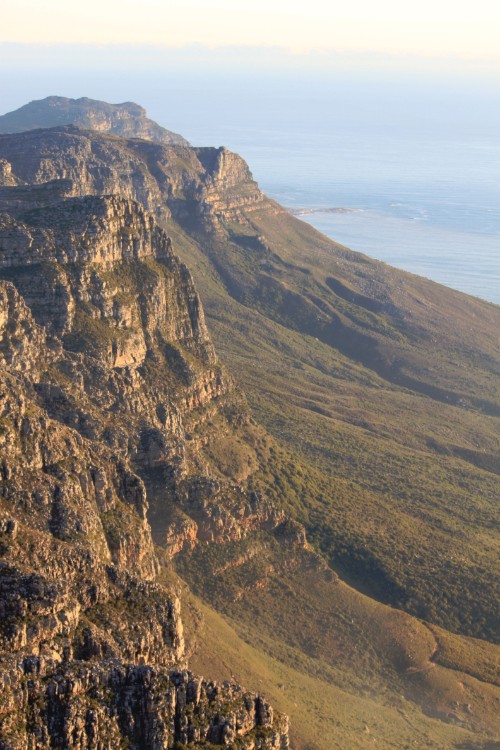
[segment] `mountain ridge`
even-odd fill
[[[182,145],[190,145],[183,137],[160,126],[155,122],[146,117],[146,112],[144,108],[132,102],[113,104],[84,97],[78,99],[56,96],[50,96],[40,100],[34,100],[14,111],[0,116],[0,132],[4,133],[51,127],[70,124],[83,129],[90,129],[122,136],[142,138],[163,143]]]
[[[124,403],[141,393],[135,407],[152,421],[137,440],[132,412],[123,424],[150,506],[147,514],[161,567],[160,577],[173,565],[204,603],[231,619],[237,636],[286,665],[301,664],[308,681],[322,662],[320,685],[340,685],[358,696],[372,692],[381,717],[400,693],[410,702],[420,743],[431,729],[437,748],[474,747],[471,731],[485,747],[496,730],[487,656],[481,667],[479,645],[439,630],[439,652],[433,633],[421,622],[353,591],[335,577],[335,568],[376,597],[400,608],[428,607],[418,615],[434,623],[441,612],[429,610],[435,596],[411,586],[410,576],[441,594],[452,623],[454,598],[465,614],[481,610],[486,617],[493,536],[489,536],[494,487],[491,470],[498,445],[495,413],[484,415],[480,396],[487,390],[487,403],[496,404],[494,343],[499,310],[375,262],[325,239],[261,194],[242,159],[224,149],[187,149],[64,128],[0,137],[3,181],[0,202],[9,215],[0,238],[7,262],[0,275],[14,282],[50,335],[62,336],[65,355],[72,360],[40,393],[83,436],[102,432],[94,415],[109,423],[106,441],[111,439]],[[220,355],[243,384],[253,410],[271,434],[256,425],[230,377],[216,367],[211,351],[164,345],[154,332],[159,324],[156,308],[143,315],[140,285],[158,275],[157,260],[171,258],[172,246],[189,262]],[[308,701],[295,705],[300,731],[291,737],[300,749],[312,735],[316,747],[369,747],[371,736],[335,721],[335,708],[321,704],[316,717],[324,735],[301,718]],[[450,568],[454,533],[459,533],[464,551],[478,553],[465,534],[470,526],[485,544],[481,575],[461,561]],[[28,265],[52,286],[57,277],[64,307],[39,305],[46,293],[14,262],[26,239]],[[84,399],[76,374],[85,362],[94,362],[83,381],[104,383],[94,405]],[[402,747],[402,733],[391,739],[389,722],[371,727],[385,747]],[[463,507],[457,478],[466,490],[481,487],[482,497]],[[485,325],[464,336],[456,322],[480,316]],[[148,232],[162,238],[160,257],[148,260]],[[13,362],[29,362],[30,353],[11,345],[6,350]],[[179,407],[184,414],[184,438],[162,435],[166,414],[169,433],[179,429]],[[100,616],[86,638],[95,649],[103,622]],[[225,658],[213,628],[204,643]],[[468,384],[461,371],[465,361],[479,364]],[[400,472],[405,494],[399,499],[391,484]],[[158,393],[175,393],[173,405],[158,402]],[[457,525],[450,527],[449,509],[459,513]],[[411,431],[402,421],[403,414],[413,417]],[[138,344],[137,320],[146,332]],[[443,352],[432,352],[437,335]],[[461,591],[450,588],[457,573]],[[397,381],[398,372],[417,382]],[[121,380],[128,385],[117,400]],[[51,331],[52,319],[64,322]],[[386,370],[399,357],[398,369]]]

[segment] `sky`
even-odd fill
[[[421,0],[411,3],[400,0],[344,0],[340,3],[335,0],[139,0],[89,0],[71,3],[65,0],[18,0],[3,6],[0,42],[39,44],[158,45],[177,48],[189,45],[201,45],[209,47],[279,47],[299,55],[317,52],[380,53],[394,55],[413,55],[438,58],[477,59],[500,62],[500,3],[489,0]]]

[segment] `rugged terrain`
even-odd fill
[[[162,516],[173,549],[224,536],[238,538],[247,527],[277,527],[283,518],[269,503],[243,495],[236,486],[210,480],[200,447],[207,439],[206,421],[217,417],[221,434],[249,421],[245,406],[217,362],[190,274],[173,253],[168,236],[137,205],[118,197],[89,197],[23,213],[23,219],[4,214],[0,223],[0,272],[4,279],[0,286],[2,380],[0,456],[2,474],[0,592],[2,652],[2,699],[0,739],[1,747],[167,747],[204,742],[266,748],[287,746],[287,724],[259,697],[227,682],[223,687],[185,672],[185,651],[178,593],[161,583],[161,569],[147,519],[148,504]]]
[[[27,428],[29,451],[38,462],[28,477],[17,468],[28,460],[9,448],[23,432],[23,422],[7,423],[6,455],[16,455],[6,481],[6,563],[26,573],[31,563],[7,534],[11,526],[46,535],[80,559],[89,545],[106,569],[99,581],[123,571],[160,590],[169,602],[181,597],[191,668],[222,680],[235,678],[271,696],[274,705],[292,716],[292,740],[297,747],[488,747],[498,731],[499,699],[494,640],[499,632],[496,591],[499,416],[498,308],[381,264],[329,241],[261,194],[244,161],[224,149],[197,149],[62,127],[0,136],[1,275],[7,300],[16,297],[24,312],[13,339],[4,335],[5,372],[16,375],[11,398],[25,387],[30,409],[69,434],[56,440],[60,456],[71,454],[70,466],[48,471],[40,443],[47,427]],[[146,590],[139,601],[113,589],[113,614],[86,598],[80,606],[91,625],[90,636],[80,622],[38,642],[27,638],[26,649],[50,650],[49,673],[61,680],[74,663],[103,687],[125,662],[139,682],[146,673],[135,664],[170,670],[185,666],[172,643],[152,647],[130,611],[141,612],[155,596]],[[173,251],[188,263],[200,292],[216,347],[246,392],[256,423],[241,393],[216,358],[190,276]],[[283,719],[262,725],[256,709],[248,741],[287,742]],[[120,717],[123,680],[98,691],[102,715]],[[129,633],[112,643],[129,619],[148,645],[137,649]],[[46,508],[32,511],[39,480],[50,495]],[[8,614],[21,630],[26,614]],[[52,571],[46,557],[37,563],[35,569]],[[56,498],[54,480],[64,487],[62,502]],[[165,691],[180,677],[169,671]],[[172,565],[190,585],[191,592],[174,575]],[[84,573],[75,587],[85,592]]]

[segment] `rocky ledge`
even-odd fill
[[[50,191],[54,193],[53,201],[57,201],[61,191],[73,196],[114,194],[135,200],[164,224],[173,215],[178,221],[211,233],[221,231],[222,221],[238,221],[247,224],[247,212],[286,213],[284,209],[263,194],[254,180],[247,164],[241,157],[225,148],[201,148],[114,137],[103,132],[85,131],[70,125],[43,130],[34,130],[17,134],[0,134],[0,187],[0,197],[14,206],[24,200],[24,186],[37,186],[39,195],[44,191],[47,203],[51,202]]]

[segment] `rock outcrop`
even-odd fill
[[[56,670],[47,672],[46,666],[38,657],[25,660],[15,674],[11,674],[9,687],[16,704],[11,706],[13,714],[21,710],[26,718],[10,725],[0,740],[0,747],[14,750],[35,747],[41,750],[57,747],[78,750],[90,748],[147,748],[152,750],[213,745],[243,748],[247,750],[288,750],[288,724],[285,716],[275,718],[273,710],[260,696],[244,691],[237,685],[229,683],[219,684],[204,680],[186,671],[172,671],[150,666],[125,666],[114,660],[98,664],[63,665]],[[4,694],[3,709],[9,708]]]
[[[26,212],[16,218],[4,213],[0,221],[0,276],[14,284],[20,296],[9,329],[36,330],[36,336],[48,338],[45,348],[40,342],[41,354],[33,351],[21,335],[5,337],[1,347],[7,365],[22,369],[34,364],[29,376],[34,380],[38,401],[51,417],[75,429],[82,438],[100,441],[131,463],[140,476],[157,511],[175,515],[182,509],[191,518],[190,529],[200,539],[238,538],[250,528],[275,527],[284,516],[265,499],[247,494],[236,484],[211,476],[200,448],[209,446],[226,432],[249,420],[245,404],[230,378],[219,365],[207,332],[200,302],[188,270],[174,255],[169,237],[136,203],[111,196],[76,198]],[[5,311],[12,302],[13,289],[7,285],[3,301]],[[208,424],[217,414],[219,422],[216,432]],[[167,523],[166,533],[171,540],[172,527]],[[21,320],[24,309],[29,322]]]
[[[131,102],[112,104],[84,97],[77,99],[55,96],[50,96],[44,99],[33,101],[14,111],[0,117],[0,133],[12,133],[41,128],[47,128],[63,125],[73,125],[83,129],[88,129],[125,137],[147,139],[161,143],[177,145],[189,145],[183,137],[160,126],[155,122],[146,117],[146,112],[143,107]]]

